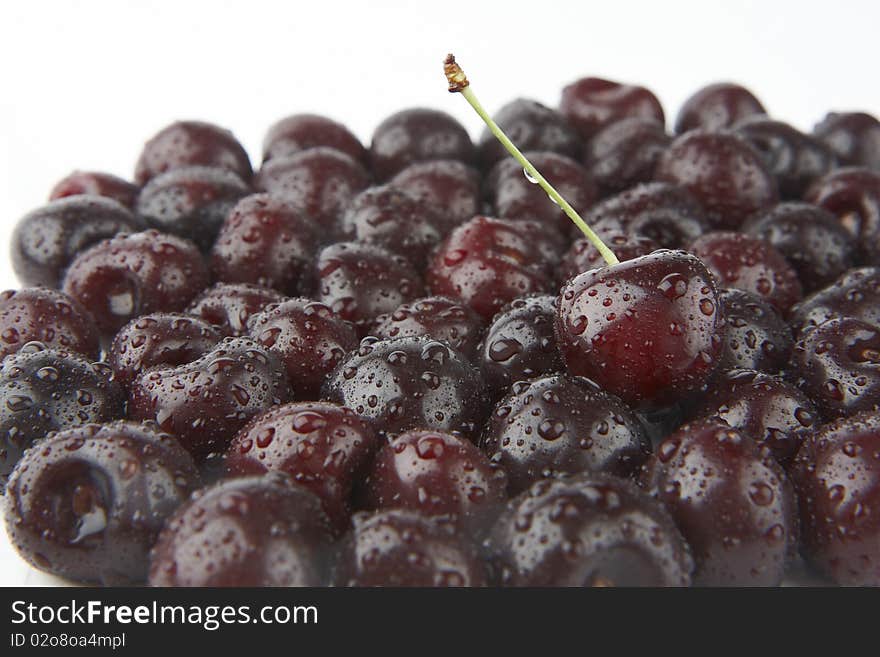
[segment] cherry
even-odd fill
[[[284,301],[286,297],[274,290],[256,285],[242,284],[218,283],[202,292],[187,308],[187,313],[198,317],[210,323],[225,335],[242,336],[247,334],[253,317],[271,305]]]
[[[7,530],[11,543],[33,567],[77,582],[107,585],[138,584],[146,579],[150,551],[165,521],[198,484],[198,474],[191,458],[173,437],[148,424],[115,422],[107,424],[89,424],[52,434],[25,455],[10,479],[4,500]]]
[[[766,167],[760,155],[745,139],[734,133],[725,131],[692,130],[678,137],[663,154],[658,164],[656,174],[657,180],[682,186],[689,191],[704,208],[706,218],[714,228],[736,230],[749,215],[772,206],[779,200],[776,181]]]
[[[492,563],[503,586],[564,586],[568,587],[643,586],[686,586],[690,585],[693,562],[686,544],[668,514],[661,505],[642,493],[631,482],[601,473],[583,473],[573,477],[540,481],[510,503],[495,525],[488,542]]]
[[[17,224],[14,230],[11,243],[12,266],[18,278],[24,285],[33,286],[60,287],[65,271],[80,252],[102,240],[126,232],[135,232],[143,228],[144,224],[125,207],[112,199],[93,196],[77,196],[54,201],[25,215]]]
[[[320,498],[324,510],[337,532],[343,531],[348,524],[351,512],[350,501],[352,486],[364,473],[378,445],[378,441],[373,430],[348,408],[325,402],[300,402],[276,407],[256,417],[235,436],[226,451],[225,468],[230,476],[257,475],[273,471],[280,471],[289,474],[294,482],[310,490]]]
[[[296,206],[282,198],[274,198],[266,194],[256,194],[241,199],[227,215],[211,250],[211,269],[215,280],[230,283],[248,283],[276,289],[286,294],[308,293],[312,287],[312,261],[318,242],[315,228],[310,219]]]
[[[381,183],[411,164],[429,160],[458,160],[469,165],[475,161],[475,148],[465,128],[454,118],[445,112],[429,109],[415,108],[400,111],[383,120],[373,133],[369,154],[372,173]]]
[[[379,434],[387,437],[415,428],[422,428],[443,431],[458,431],[473,438],[484,416],[484,399],[482,382],[478,372],[462,355],[445,344],[428,338],[403,337],[391,340],[365,339],[358,350],[349,355],[329,378],[324,386],[324,398],[343,404],[371,421]]]
[[[719,231],[704,234],[690,245],[689,251],[701,259],[720,286],[742,289],[757,295],[774,306],[780,313],[787,314],[790,309],[802,296],[802,287],[794,270],[780,253],[769,243],[759,238],[733,232]]]
[[[717,130],[732,127],[743,119],[757,115],[765,115],[766,111],[758,99],[749,91],[743,87],[733,83],[722,82],[709,85],[699,90],[686,100],[679,112],[675,124],[675,132],[679,134],[696,129]]]
[[[328,147],[342,152],[360,163],[367,163],[367,152],[356,136],[342,124],[323,116],[312,114],[297,114],[283,118],[271,126],[263,140],[263,161],[288,156],[311,148]]]
[[[152,554],[148,583],[153,586],[210,587],[268,587],[317,586],[326,584],[330,538],[328,522],[315,495],[306,489],[292,484],[287,476],[278,472],[265,476],[230,479],[200,490],[172,516],[161,533]]]
[[[221,168],[237,174],[242,180],[249,181],[252,175],[252,169],[246,152],[230,131],[208,123],[193,121],[180,121],[167,126],[146,143],[136,165],[135,179],[139,185],[143,185],[156,176],[170,170],[193,165]]]
[[[880,517],[874,512],[880,504],[880,417],[875,413],[862,413],[823,426],[807,440],[798,455],[793,477],[798,493],[802,531],[802,552],[811,563],[839,584],[847,586],[880,586],[880,565],[878,559],[880,544]]]
[[[748,368],[770,373],[776,373],[789,365],[793,344],[793,338],[791,330],[779,314],[767,301],[752,293],[737,289],[723,289],[718,292],[722,314],[726,323],[724,343],[718,369]]]
[[[599,188],[601,196],[605,197],[625,190],[639,183],[646,183],[652,180],[656,166],[662,154],[673,140],[665,132],[664,125],[653,119],[633,117],[614,122],[601,129],[588,141],[584,154],[584,163],[587,170]]]
[[[865,267],[848,270],[832,284],[815,292],[793,308],[789,321],[795,336],[811,327],[819,325],[830,319],[845,317],[851,317],[880,326],[880,269],[872,267]]]
[[[352,325],[338,317],[327,305],[304,298],[291,298],[278,303],[273,303],[257,314],[249,322],[249,334],[252,339],[276,355],[283,364],[298,399],[319,399],[321,387],[329,375],[348,354],[358,346],[357,335]]]
[[[685,425],[662,442],[646,468],[644,479],[645,487],[666,506],[693,551],[696,564],[694,584],[705,586],[775,586],[781,582],[787,566],[795,556],[798,533],[796,502],[793,489],[782,469],[770,455],[742,432],[716,418]]]
[[[389,184],[393,187],[432,206],[437,214],[443,217],[450,227],[460,224],[480,213],[481,207],[480,176],[474,168],[455,160],[433,160],[411,164],[390,179]]]
[[[25,288],[18,290],[8,290],[0,293],[0,360],[18,351],[27,343],[37,341],[49,348],[77,352],[93,360],[99,357],[99,337],[94,321],[86,309],[76,300],[61,292],[45,288]]]
[[[652,119],[663,125],[665,121],[662,107],[656,96],[646,88],[593,77],[588,77],[577,80],[563,89],[560,104],[560,111],[574,128],[579,131],[583,139],[589,139],[604,126],[616,121],[630,117]]]
[[[198,359],[176,367],[158,367],[143,373],[130,384],[128,416],[138,420],[155,420],[163,430],[175,435],[186,449],[199,461],[213,452],[224,451],[232,438],[250,419],[273,406],[289,401],[292,395],[283,366],[272,353],[247,338],[226,338],[213,349]]]
[[[814,127],[814,134],[835,153],[841,164],[849,166],[862,166],[874,169],[880,169],[880,122],[872,115],[862,112],[831,112]]]
[[[461,536],[451,525],[408,509],[385,509],[370,514],[362,512],[354,515],[354,528],[345,538],[338,549],[333,579],[337,586],[356,587],[478,587],[487,585],[485,567],[471,544]]]
[[[569,373],[593,379],[604,389],[637,408],[656,408],[672,404],[699,389],[717,365],[722,350],[724,321],[719,309],[719,298],[711,274],[697,258],[684,252],[663,250],[612,266],[584,272],[568,282],[561,291],[556,318],[556,331],[561,351]]]
[[[58,182],[51,190],[49,200],[51,201],[72,196],[79,196],[84,195],[105,197],[116,201],[129,209],[133,208],[139,190],[137,186],[128,181],[108,173],[91,171],[82,171],[76,170]]]
[[[594,245],[587,238],[581,238],[572,243],[571,247],[561,260],[557,272],[557,281],[563,283],[583,272],[604,266],[604,259]],[[606,226],[600,224],[593,229],[602,237],[603,241],[614,253],[618,260],[622,262],[652,253],[660,248],[658,244],[651,239],[640,235],[627,235],[616,231],[614,227],[609,227],[606,231]]]
[[[590,380],[563,375],[554,375],[515,383],[510,393],[496,405],[480,444],[481,449],[508,474],[510,494],[518,494],[539,479],[585,471],[604,472],[626,477],[633,475],[650,454],[650,446],[639,421],[630,409],[617,398],[604,392]]]

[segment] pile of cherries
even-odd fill
[[[367,149],[345,126],[318,115],[292,115],[269,129],[258,171],[231,132],[192,120],[170,125],[146,143],[131,182],[103,173],[77,171],[56,185],[48,203],[20,219],[12,240],[13,265],[25,288],[0,295],[0,480],[9,539],[32,566],[78,582],[175,586],[443,586],[776,585],[803,563],[826,582],[880,586],[880,121],[864,113],[830,113],[809,135],[771,117],[752,93],[734,83],[709,85],[688,100],[668,134],[662,106],[646,88],[587,77],[564,88],[558,110],[519,98],[496,113],[501,127],[622,261],[610,267],[487,131],[476,144],[455,118],[430,108],[403,110],[379,124]]]

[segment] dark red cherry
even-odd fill
[[[880,327],[880,269],[873,267],[850,269],[830,285],[815,292],[794,307],[789,322],[796,337],[807,328],[819,325],[830,319],[846,317],[852,317]]]
[[[766,111],[758,99],[749,91],[743,87],[734,83],[720,82],[703,87],[686,100],[678,113],[675,124],[675,132],[679,134],[696,129],[717,130],[731,127],[743,119],[757,115],[765,115]]]
[[[880,122],[872,115],[862,112],[831,112],[814,127],[814,134],[832,150],[843,165],[854,166],[863,166],[873,169],[880,169]]]
[[[506,499],[507,480],[503,471],[491,463],[477,447],[462,436],[429,430],[415,430],[400,434],[380,449],[364,484],[364,494],[367,505],[373,509],[402,508],[416,510],[428,516],[439,516],[450,519],[474,534],[483,533],[494,519]]]
[[[85,308],[75,299],[61,292],[46,288],[25,288],[18,290],[6,290],[0,294],[0,360],[20,350],[26,343],[37,341],[49,348],[75,352],[96,360],[99,356],[99,337],[93,319]]]
[[[811,204],[792,202],[781,204],[751,217],[742,227],[743,231],[768,242],[782,254],[794,269],[806,293],[814,291],[828,285],[855,264],[856,243],[853,237],[829,212]]]
[[[149,368],[157,366],[175,367],[194,361],[213,349],[225,337],[218,329],[204,320],[190,315],[175,313],[157,313],[142,316],[126,324],[114,338],[109,350],[108,361],[119,384],[127,387],[136,377]]]
[[[191,458],[174,437],[161,432],[153,425],[121,422],[88,424],[51,435],[26,454],[10,480],[5,497],[6,524],[10,541],[27,561],[36,568],[77,582],[106,585],[139,584],[146,580],[150,552],[166,520],[198,485],[198,474]]]
[[[698,258],[684,252],[663,250],[609,267],[584,272],[568,282],[561,291],[556,319],[556,331],[561,351],[569,373],[593,379],[604,389],[636,407],[655,408],[670,405],[699,389],[718,364],[723,343],[724,320],[719,310],[719,297],[712,277]]]
[[[456,228],[440,245],[427,270],[427,284],[432,293],[459,299],[487,320],[506,304],[516,298],[530,294],[549,291],[553,287],[543,265],[543,255],[531,230],[514,221],[478,216]]]
[[[776,373],[788,366],[793,346],[793,338],[791,330],[775,308],[762,298],[752,293],[738,289],[721,289],[719,293],[722,315],[726,323],[723,349],[719,365],[719,370],[739,368],[748,368],[771,373]]]
[[[430,160],[458,160],[467,164],[475,163],[475,149],[466,130],[455,118],[438,110],[418,108],[400,111],[386,118],[374,131],[370,148],[370,161],[372,173],[377,180],[384,182],[409,165],[418,162]]]
[[[645,183],[652,180],[656,166],[661,156],[672,140],[666,132],[663,124],[651,119],[633,117],[614,122],[604,127],[587,142],[583,157],[585,167],[599,188],[601,196],[605,197],[625,190],[639,183]]]
[[[833,319],[804,332],[794,351],[793,376],[800,387],[815,401],[826,420],[851,415],[859,411],[880,409],[880,328],[851,317],[845,317],[840,319]]]
[[[787,314],[791,307],[803,297],[802,287],[796,273],[783,256],[770,243],[758,238],[734,232],[718,231],[704,234],[693,242],[688,250],[701,259],[712,274],[719,286],[741,289],[757,295],[773,305],[780,313]]]
[[[252,169],[246,152],[230,131],[208,123],[193,121],[180,121],[167,126],[146,143],[136,165],[135,179],[138,184],[143,185],[156,176],[170,170],[194,165],[226,169],[236,174],[245,181],[251,180]]]
[[[118,236],[98,243],[78,255],[67,271],[63,283],[63,291],[78,300],[92,315],[103,337],[110,337],[133,318],[148,313],[181,311],[208,283],[209,275],[201,254],[191,241],[149,229],[143,232]]]
[[[781,467],[770,454],[742,432],[716,418],[683,426],[660,444],[645,471],[644,486],[666,506],[693,551],[696,564],[694,584],[705,586],[774,586],[779,584],[796,553],[798,537],[797,507],[793,489]]]
[[[344,539],[338,549],[333,579],[336,586],[353,587],[478,587],[486,585],[486,570],[473,545],[449,524],[408,509],[387,509],[372,513],[360,512],[353,517],[354,528]]]
[[[583,272],[606,265],[603,257],[592,243],[587,238],[580,238],[574,242],[559,264],[557,272],[557,281],[563,283]],[[658,244],[649,238],[635,234],[626,234],[619,232],[613,226],[608,231],[604,225],[600,225],[598,229],[593,227],[602,240],[621,262],[629,260],[652,253],[660,248]]]
[[[445,219],[448,225],[453,226],[460,224],[480,213],[481,207],[480,176],[476,169],[456,160],[431,160],[410,165],[390,179],[389,184],[393,187],[432,206],[435,212]]]
[[[604,472],[625,477],[633,476],[650,455],[650,445],[638,419],[621,400],[603,391],[588,379],[560,375],[516,382],[509,393],[496,405],[480,444],[482,450],[508,474],[510,494],[518,494],[539,479],[585,471]]]
[[[666,510],[657,502],[641,492],[632,482],[605,474],[591,472],[555,480],[540,481],[510,503],[496,524],[488,542],[491,561],[503,586],[554,586],[577,587],[635,586],[686,586],[690,585],[693,562],[688,547]]]
[[[656,175],[657,180],[678,185],[689,191],[704,208],[706,220],[715,228],[736,230],[749,215],[774,205],[778,200],[776,181],[766,167],[759,153],[742,137],[732,132],[720,131],[693,130],[678,137],[663,154],[657,166]]]
[[[16,225],[11,240],[11,253],[12,265],[17,277],[25,285],[59,288],[65,272],[73,260],[80,252],[102,240],[122,233],[139,231],[144,228],[143,222],[132,214],[128,209],[112,199],[94,196],[78,196],[54,201],[25,215]]]
[[[108,173],[91,171],[81,171],[77,170],[58,182],[50,192],[49,200],[51,201],[72,196],[78,196],[82,195],[97,196],[113,199],[129,209],[133,208],[138,193],[139,187],[126,180]]]
[[[443,297],[427,297],[402,304],[395,311],[378,316],[369,332],[380,339],[392,339],[402,337],[425,337],[444,342],[468,358],[473,360],[484,329],[484,321],[474,311],[459,302]]]
[[[367,152],[356,136],[342,124],[323,116],[305,113],[289,116],[273,124],[268,131],[263,142],[263,162],[273,158],[285,157],[311,148],[328,147],[342,152],[360,163],[367,163]]]
[[[128,416],[138,420],[155,420],[164,430],[177,436],[183,446],[199,461],[213,452],[224,451],[232,438],[250,419],[273,406],[289,401],[292,395],[283,366],[271,352],[247,338],[227,338],[210,351],[198,359],[176,367],[158,367],[143,373],[130,384]]]
[[[291,298],[278,303],[271,304],[261,312],[254,315],[249,324],[250,337],[277,356],[283,364],[298,399],[319,399],[321,387],[328,376],[347,355],[358,346],[357,334],[352,325],[339,317],[325,304],[305,298]]]
[[[339,242],[326,247],[319,252],[316,262],[317,298],[332,309],[340,318],[354,323],[362,335],[366,334],[369,326],[373,320],[384,313],[393,312],[399,305],[424,295],[424,286],[420,275],[407,259],[376,245],[356,242]]]
[[[560,111],[574,128],[578,130],[584,139],[589,139],[605,125],[625,118],[632,117],[655,120],[662,125],[665,121],[662,106],[654,94],[644,87],[616,82],[599,78],[588,77],[577,80],[563,89],[560,102]]]
[[[823,426],[807,440],[799,453],[792,474],[798,493],[802,531],[802,552],[811,563],[839,584],[846,586],[880,586],[880,516],[875,512],[880,506],[880,417],[875,413],[863,413]]]
[[[244,284],[219,283],[203,291],[187,308],[187,313],[198,317],[212,324],[225,335],[241,336],[248,334],[251,319],[271,304],[279,303],[285,300],[284,296],[275,290],[256,285]]]
[[[312,261],[319,239],[312,221],[301,209],[282,198],[274,198],[266,194],[258,194],[243,198],[233,207],[226,217],[211,251],[210,264],[215,281],[231,283],[248,283],[276,289],[286,294],[310,293],[312,286]]]
[[[422,428],[444,431],[458,431],[474,439],[486,411],[482,381],[477,370],[458,352],[443,343],[426,338],[405,337],[392,340],[365,339],[358,350],[349,355],[329,378],[324,389],[324,398],[340,403],[373,422],[376,430],[383,436],[392,436],[411,429]]]
[[[378,446],[378,440],[373,430],[350,409],[326,402],[299,402],[276,407],[256,417],[235,436],[226,451],[225,468],[230,476],[257,475],[275,471],[287,473],[295,483],[310,490],[320,498],[324,510],[337,532],[343,531],[348,525],[351,512],[350,498],[354,482],[360,479]]]
[[[266,476],[238,478],[227,480],[200,490],[172,516],[161,533],[152,554],[148,583],[153,586],[198,587],[269,587],[318,586],[326,584],[331,536],[327,519],[316,496],[304,488],[292,484],[286,475],[274,473]]]

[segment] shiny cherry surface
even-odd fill
[[[585,77],[574,82],[563,89],[560,102],[560,111],[574,128],[578,130],[584,139],[589,139],[601,128],[610,123],[629,117],[652,119],[662,124],[665,120],[662,106],[654,94],[644,87],[593,77]]]
[[[864,166],[876,170],[880,169],[880,122],[873,116],[864,112],[831,112],[814,127],[814,134],[834,152],[842,164],[852,166]]]
[[[726,323],[723,349],[718,369],[749,368],[775,374],[789,365],[794,342],[791,330],[775,308],[759,296],[743,290],[735,289],[723,289],[719,291],[722,314]]]
[[[130,182],[112,174],[101,172],[76,170],[58,182],[52,189],[49,196],[50,201],[68,197],[84,195],[105,197],[115,200],[129,209],[133,208],[138,193],[139,187]]]
[[[731,127],[743,119],[757,115],[765,115],[766,111],[760,102],[750,91],[735,83],[719,82],[707,86],[699,90],[686,100],[676,117],[675,131],[679,134],[696,129],[718,130]]]
[[[450,227],[460,224],[480,213],[481,207],[480,176],[477,170],[466,164],[455,160],[430,160],[409,165],[389,180],[390,185],[432,206],[437,214],[444,218]]]
[[[583,157],[585,167],[599,188],[601,196],[605,197],[625,190],[637,184],[650,182],[653,178],[655,169],[660,157],[672,140],[666,133],[663,124],[653,119],[635,118],[627,118],[611,123],[600,130],[587,143]]]
[[[276,290],[260,286],[240,283],[218,283],[204,291],[194,299],[187,309],[187,313],[209,322],[225,335],[241,336],[247,334],[253,317],[264,310],[267,306],[285,301],[285,297]]]
[[[285,117],[271,126],[263,140],[263,161],[286,156],[313,148],[328,147],[341,151],[356,161],[364,163],[367,161],[367,152],[356,136],[342,124],[327,117],[304,113]]]
[[[880,269],[873,267],[849,269],[833,283],[815,292],[794,307],[789,322],[796,337],[804,330],[834,318],[851,317],[880,326]]]

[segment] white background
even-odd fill
[[[880,3],[869,0],[750,2],[531,0],[389,2],[370,0],[352,3],[317,0],[157,2],[126,0],[78,2],[0,2],[0,287],[17,286],[7,259],[9,236],[18,217],[43,202],[54,183],[74,169],[98,169],[130,177],[142,142],[173,119],[203,118],[234,130],[258,165],[262,135],[271,123],[289,113],[312,111],[340,119],[367,143],[374,126],[391,112],[410,106],[436,106],[458,116],[476,137],[481,126],[462,99],[446,92],[440,63],[449,50],[456,54],[489,111],[517,95],[556,105],[562,85],[588,74],[648,85],[664,103],[670,125],[682,100],[703,84],[720,79],[744,82],[774,115],[807,130],[829,110],[862,109],[880,115],[877,44]],[[0,530],[0,585],[49,582],[48,578],[27,569],[8,546]]]

